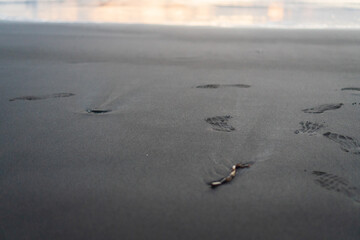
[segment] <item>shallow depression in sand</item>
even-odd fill
[[[109,109],[86,109],[86,113],[93,114],[105,114],[113,111]]]

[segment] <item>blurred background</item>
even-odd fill
[[[181,0],[0,0],[0,20],[11,21],[30,21],[63,22],[127,23],[146,24],[187,25],[191,26],[252,27],[256,26],[269,27],[294,27],[317,28],[337,27],[342,28],[360,28],[360,0],[255,0],[193,0],[189,1]]]

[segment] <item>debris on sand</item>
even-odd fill
[[[220,179],[221,180],[214,181],[210,183],[211,187],[214,188],[219,186],[223,184],[225,184],[231,181],[236,175],[236,170],[240,168],[249,168],[251,165],[248,163],[239,163],[237,164],[232,166],[231,171],[229,175],[225,177]]]

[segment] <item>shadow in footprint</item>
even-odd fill
[[[360,88],[354,87],[349,87],[347,88],[343,88],[340,90],[345,91],[360,91]]]
[[[305,109],[302,110],[303,112],[308,113],[312,113],[317,114],[322,113],[329,110],[333,110],[341,108],[343,105],[343,103],[340,103],[336,104],[326,104],[320,105],[316,107]]]
[[[112,111],[109,109],[87,109],[86,112],[92,114],[104,114]]]
[[[26,96],[18,97],[10,99],[9,100],[9,101],[22,100],[26,100],[30,101],[35,100],[40,100],[52,98],[57,98],[70,97],[76,95],[72,93],[56,93],[54,94],[43,95],[35,96]]]
[[[229,119],[233,118],[232,117],[228,115],[226,116],[218,116],[207,118],[204,120],[211,125],[213,130],[225,132],[230,132],[235,130],[236,129],[232,126],[228,124]]]
[[[301,125],[301,129],[296,130],[294,133],[297,134],[306,134],[311,136],[314,135],[318,134],[318,132],[321,128],[325,127],[323,126],[325,125],[314,122],[307,121],[305,122],[301,121],[299,124]]]
[[[360,203],[360,194],[359,190],[355,187],[350,185],[349,181],[343,178],[336,175],[320,171],[313,171],[312,174],[317,177],[314,180],[315,183],[328,190],[338,192],[350,198],[355,201]]]
[[[252,86],[245,84],[207,84],[205,85],[200,85],[195,87],[198,88],[202,88],[213,89],[227,87],[231,87],[244,88],[248,88]]]
[[[340,147],[343,151],[352,153],[357,155],[360,154],[360,146],[359,142],[355,139],[354,138],[342,135],[335,133],[327,132],[323,134],[323,136],[341,145],[340,146]]]

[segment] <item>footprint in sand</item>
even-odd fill
[[[26,100],[30,101],[35,100],[40,100],[52,98],[57,98],[70,97],[76,95],[72,93],[56,93],[54,94],[43,95],[35,96],[26,96],[18,97],[10,99],[9,100],[9,101],[22,100]]]
[[[320,171],[313,171],[312,174],[317,177],[314,180],[315,183],[328,190],[338,192],[350,198],[355,201],[360,203],[360,191],[355,187],[351,185],[350,185],[349,181],[343,178],[336,175]]]
[[[229,119],[233,118],[232,117],[228,115],[226,116],[218,116],[207,118],[204,120],[212,126],[213,130],[225,132],[230,132],[235,130],[236,129],[232,126],[228,124]]]
[[[322,113],[329,110],[333,110],[341,108],[343,105],[343,103],[339,103],[337,104],[325,104],[317,106],[312,108],[305,109],[301,110],[306,113],[312,113],[317,114]]]
[[[202,88],[213,89],[226,87],[230,87],[245,88],[249,88],[250,86],[251,85],[243,84],[208,84],[206,85],[200,85],[195,87],[198,88]]]
[[[317,135],[319,130],[324,127],[324,126],[325,125],[314,122],[307,121],[305,122],[301,121],[299,124],[301,125],[301,129],[296,130],[294,133],[297,134],[306,134],[311,136],[313,135]]]
[[[109,109],[86,109],[87,114],[88,113],[95,114],[104,114],[112,111]]]
[[[340,147],[343,151],[352,153],[357,155],[360,154],[360,145],[358,141],[354,138],[342,135],[335,133],[327,132],[323,134],[323,136],[341,145],[340,146]]]
[[[343,91],[347,91],[350,92],[351,95],[356,96],[360,96],[360,88],[354,87],[346,87],[348,88],[344,88],[340,89]]]
[[[340,90],[345,91],[360,91],[360,88],[354,87],[346,87],[348,88],[343,88]]]

